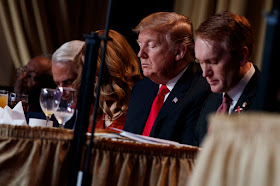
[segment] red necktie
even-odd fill
[[[145,128],[144,129],[142,135],[147,136],[149,136],[150,133],[156,118],[163,104],[165,95],[169,92],[169,89],[165,86],[167,85],[162,85],[159,91],[159,92],[155,98],[152,105],[150,113],[146,122]]]
[[[228,113],[229,111],[229,110],[232,100],[228,95],[228,94],[225,93],[221,106],[218,108],[216,113]]]

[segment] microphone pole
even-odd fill
[[[103,37],[101,37],[101,40],[103,40],[103,46],[101,56],[101,60],[100,64],[98,77],[98,81],[96,85],[96,96],[94,105],[93,120],[92,124],[91,135],[88,148],[86,162],[85,166],[85,170],[82,182],[82,185],[88,186],[91,185],[91,180],[92,176],[89,174],[90,162],[91,158],[91,154],[93,146],[94,132],[96,123],[97,111],[99,107],[100,87],[102,80],[102,71],[105,61],[106,50],[107,42],[109,39],[108,35],[109,29],[109,24],[111,8],[112,0],[109,0],[106,19],[105,32]]]
[[[81,161],[83,145],[85,144],[86,136],[89,120],[89,112],[91,107],[91,103],[93,99],[93,92],[95,77],[96,67],[96,63],[98,55],[98,51],[100,43],[99,37],[94,33],[86,36],[86,44],[85,61],[83,66],[82,75],[79,98],[78,103],[78,110],[77,119],[74,132],[74,136],[73,140],[71,144],[70,152],[70,162],[71,162],[68,181],[68,186],[74,186],[79,185],[78,183],[81,178],[82,174],[80,170]]]

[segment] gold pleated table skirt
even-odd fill
[[[203,142],[202,149],[198,155],[197,161],[189,183],[190,186],[280,186],[280,114],[258,113],[243,113],[243,114],[231,116],[213,115],[210,118],[210,130]]]
[[[103,186],[108,185],[112,186],[116,185],[123,186],[141,186],[154,185],[161,186],[170,185],[174,186],[186,184],[193,168],[198,148],[196,147],[181,147],[140,143],[126,139],[121,140],[101,137],[94,137],[94,146],[91,155],[90,173],[92,177],[92,185],[99,186]],[[4,125],[0,125],[0,185],[25,186],[33,186],[44,185],[53,186],[58,185],[60,186],[67,185],[69,170],[71,162],[70,157],[70,146],[73,139],[73,131],[64,129],[54,128],[20,126]],[[81,169],[83,168],[89,141],[83,146]]]

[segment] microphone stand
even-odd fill
[[[103,45],[101,56],[101,61],[99,70],[98,79],[96,90],[96,95],[94,107],[93,118],[91,133],[91,135],[88,149],[87,154],[85,169],[85,175],[82,184],[83,185],[89,186],[91,182],[91,177],[89,173],[90,163],[91,156],[91,152],[93,147],[93,142],[95,126],[96,123],[97,111],[99,107],[100,87],[102,80],[102,71],[105,62],[105,58],[107,42],[109,40],[108,36],[109,28],[109,23],[111,8],[112,0],[109,0],[108,8],[107,13],[105,29],[104,37],[101,37],[101,40],[102,38],[104,44]]]
[[[104,37],[98,37],[96,33],[91,33],[91,35],[85,35],[86,40],[86,44],[85,61],[83,66],[82,75],[78,105],[77,123],[74,132],[74,138],[71,144],[70,153],[70,162],[71,162],[68,181],[69,186],[77,186],[81,185],[86,186],[90,185],[91,180],[90,177],[89,170],[91,151],[93,147],[93,142],[94,132],[97,110],[99,106],[100,85],[103,65],[105,60],[106,45],[108,38],[109,23],[112,0],[109,1],[106,20],[105,35]],[[89,118],[89,112],[91,107],[91,103],[93,99],[93,95],[95,80],[96,69],[98,56],[98,52],[101,40],[104,40],[104,45],[102,49],[101,62],[99,72],[98,82],[96,86],[96,97],[94,106],[93,121],[90,142],[87,154],[85,169],[84,174],[80,169],[81,161],[83,146],[86,140],[86,133],[88,128]]]

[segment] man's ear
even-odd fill
[[[240,66],[242,66],[248,61],[249,55],[249,50],[247,46],[243,46],[245,47],[242,47],[241,52],[242,54],[240,62]]]
[[[180,45],[182,46],[178,47],[175,53],[175,60],[178,61],[184,57],[186,53],[187,49],[187,46],[185,45]]]

